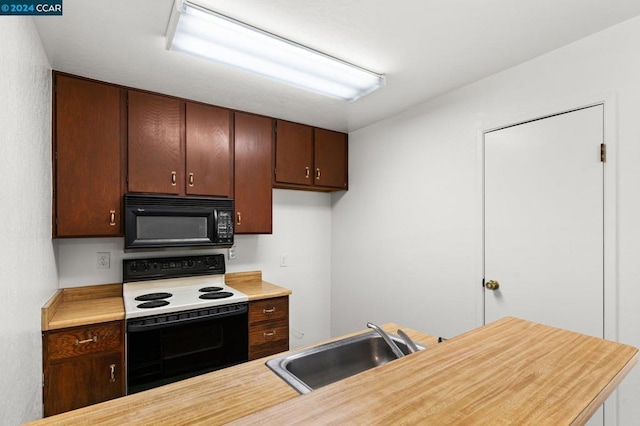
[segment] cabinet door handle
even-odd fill
[[[305,167],[305,177],[307,180],[310,176],[310,169],[309,167]]]
[[[316,168],[316,180],[319,180],[321,176],[321,173],[320,168]]]
[[[77,346],[81,344],[85,344],[93,342],[97,342],[99,336],[95,335],[93,337],[85,340],[82,340],[76,339],[74,343],[74,346]]]
[[[115,210],[110,210],[110,221],[109,225],[111,226],[115,226],[116,225],[115,220]]]
[[[175,171],[172,171],[171,174],[171,185],[174,186],[176,185],[177,179],[177,175]]]
[[[189,173],[189,186],[193,187],[194,185],[194,175],[193,173]]]
[[[276,330],[274,330],[270,332],[263,332],[263,337],[271,337],[276,335]]]
[[[116,378],[115,377],[115,369],[116,365],[114,364],[112,364],[109,366],[110,370],[110,381],[111,383],[115,382]]]
[[[237,212],[237,225],[241,225],[241,212]]]
[[[274,313],[276,311],[276,307],[273,307],[269,309],[263,309],[263,314]]]

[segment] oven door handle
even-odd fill
[[[140,318],[135,318],[127,320],[127,332],[138,332],[174,326],[182,324],[187,322],[194,323],[212,319],[232,316],[244,314],[248,312],[248,303],[239,303],[239,304],[219,306],[187,311],[166,314]]]

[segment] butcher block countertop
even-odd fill
[[[57,290],[50,300],[41,308],[42,331],[54,330],[64,328],[118,320],[124,320],[125,316],[122,294],[122,284],[107,284],[74,288],[66,288]]]
[[[261,271],[251,271],[249,272],[229,273],[225,275],[225,284],[228,285],[245,294],[249,297],[249,301],[257,300],[276,297],[285,296],[292,294],[291,290],[278,286],[262,280],[262,275]]]
[[[44,331],[125,319],[124,306],[122,295],[122,284],[111,284],[59,289],[43,307],[41,311],[42,329]],[[290,295],[291,290],[263,281],[261,271],[249,271],[251,272],[230,273],[225,275],[225,283],[230,286],[246,294],[250,301]]]
[[[265,366],[265,358],[125,397],[55,416],[33,423],[37,425],[150,424],[158,425],[269,424],[374,424],[481,425],[525,424],[536,425],[580,425],[585,423],[628,373],[637,361],[638,351],[633,347],[513,318],[505,318],[438,344],[433,336],[405,329],[417,342],[427,344],[427,349],[303,395],[298,394]],[[389,324],[383,328],[395,332],[397,325]]]

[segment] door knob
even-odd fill
[[[498,290],[500,286],[499,282],[494,280],[491,280],[486,283],[485,287],[490,290]]]

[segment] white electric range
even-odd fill
[[[134,393],[243,362],[248,361],[248,296],[225,284],[224,254],[166,258],[128,259],[123,260],[123,295],[125,308],[126,326],[127,394]]]

